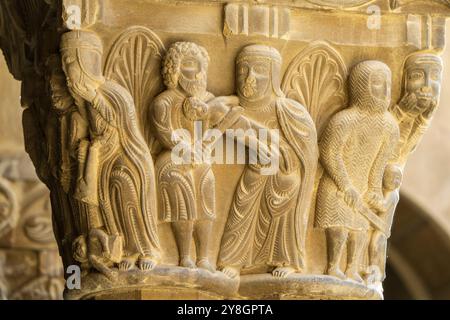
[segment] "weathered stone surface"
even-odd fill
[[[99,1],[44,1],[31,1],[37,6],[30,12],[8,0],[1,4],[4,24],[0,34],[2,47],[13,75],[21,81],[25,145],[40,179],[50,188],[55,234],[65,268],[75,265],[81,268],[81,289],[66,290],[67,299],[113,298],[175,298],[174,291],[186,298],[319,299],[382,299],[382,282],[385,278],[386,250],[406,161],[429,126],[438,106],[443,70],[441,55],[445,42],[445,19],[450,13],[448,1],[339,1],[262,1],[255,5],[252,1],[145,1],[137,3],[123,0]],[[36,220],[26,224],[26,234],[42,240]],[[35,28],[26,27],[32,14]]]

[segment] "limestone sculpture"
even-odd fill
[[[153,120],[159,140],[165,149],[158,157],[156,165],[159,197],[161,201],[160,208],[161,221],[171,222],[176,239],[179,252],[179,265],[184,267],[195,268],[190,251],[194,229],[197,248],[197,266],[210,271],[215,271],[208,258],[208,247],[211,240],[212,225],[216,217],[215,180],[211,165],[202,159],[202,150],[196,149],[197,141],[192,140],[199,125],[201,125],[199,137],[203,139],[203,131],[216,126],[223,121],[230,109],[225,102],[233,104],[233,98],[225,99],[216,99],[207,89],[207,73],[209,61],[209,56],[204,48],[190,42],[177,42],[170,47],[165,58],[163,66],[163,78],[168,89],[155,98],[153,109]],[[172,155],[176,146],[181,143],[187,148],[186,154],[181,157],[188,157],[184,163],[180,164],[174,163]],[[186,136],[181,135],[177,130],[185,130]],[[200,138],[200,148],[205,149],[203,142]]]
[[[273,175],[261,175],[261,167],[257,165],[248,165],[244,171],[235,194],[223,236],[219,258],[219,265],[223,267],[223,272],[232,277],[236,277],[244,267],[267,266],[272,268],[272,272],[275,277],[285,277],[293,272],[303,271],[305,264],[305,231],[314,184],[314,180],[318,154],[316,130],[310,117],[303,106],[293,100],[287,99],[280,89],[280,72],[282,60],[278,51],[271,47],[260,45],[251,45],[242,49],[236,60],[237,82],[237,93],[245,115],[267,130],[276,129],[281,130],[280,147],[280,170]]]
[[[9,0],[0,2],[0,44],[12,75],[21,81],[25,146],[39,177],[49,189],[53,216],[53,229],[64,267],[82,268],[81,289],[65,288],[66,299],[134,298],[239,299],[382,298],[381,283],[385,277],[386,252],[406,160],[428,128],[438,104],[443,67],[440,55],[444,47],[445,18],[450,15],[449,1],[431,0],[418,6],[415,1],[349,0],[339,4],[326,0],[272,1],[172,1],[60,0],[33,2],[37,6],[23,6]],[[374,30],[366,11],[373,5],[379,6],[382,26]],[[16,220],[6,205],[0,214],[7,217],[0,230],[10,230]],[[222,145],[238,153],[220,163],[219,151]],[[29,224],[26,232],[40,239],[33,222]],[[401,97],[396,105],[391,103],[391,97]]]
[[[428,52],[419,52],[413,54],[407,58],[404,65],[403,86],[403,95],[398,104],[393,106],[391,111],[399,123],[401,136],[401,147],[398,161],[404,165],[410,153],[413,152],[429,125],[438,105],[440,93],[443,65],[442,60],[440,57]]]
[[[124,245],[124,256],[119,265],[120,269],[130,270],[137,261],[141,270],[149,270],[154,268],[159,258],[159,243],[156,226],[155,183],[151,155],[142,135],[137,129],[136,116],[133,101],[129,93],[123,87],[104,79],[101,69],[103,47],[100,39],[93,33],[82,31],[73,31],[63,35],[61,43],[62,61],[63,69],[67,77],[67,85],[80,113],[88,124],[89,138],[81,141],[78,147],[78,175],[74,197],[94,208],[87,217],[90,231],[87,236],[91,237],[93,229],[104,229],[108,235],[122,237]]]
[[[334,115],[324,132],[320,145],[320,160],[325,172],[319,184],[317,202],[316,225],[326,230],[328,253],[327,274],[343,279],[347,277],[363,283],[361,275],[361,260],[368,232],[371,226],[379,227],[377,211],[383,211],[384,199],[382,189],[384,169],[391,159],[395,159],[399,137],[398,125],[388,110],[391,98],[391,72],[386,64],[376,61],[366,61],[354,66],[349,81],[351,102],[350,107]],[[348,252],[347,266],[344,274],[339,267],[346,243]]]

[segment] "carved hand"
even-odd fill
[[[239,106],[239,101],[237,97],[233,96],[226,96],[224,97],[218,97],[208,101],[208,108],[209,118],[212,125],[216,125],[222,122],[225,117],[230,111],[234,107]]]
[[[369,192],[365,195],[364,199],[369,206],[380,213],[385,213],[386,209],[384,198],[380,195],[374,192]]]
[[[218,97],[211,99],[208,103],[209,106],[216,106],[227,107],[228,109],[239,105],[239,98],[236,96],[220,96],[222,97]]]
[[[203,119],[208,111],[208,105],[199,99],[195,97],[189,97],[184,100],[183,105],[183,112],[186,118],[190,120],[191,121],[198,121]]]
[[[417,106],[417,98],[415,94],[413,93],[406,93],[401,99],[399,103],[399,107],[400,107],[402,111],[409,113],[418,113]]]
[[[76,84],[73,84],[76,89],[76,92],[85,100],[91,103],[93,101],[97,94],[96,89],[93,87],[88,85],[84,86],[80,86],[78,83],[74,83]]]
[[[361,197],[358,191],[352,187],[348,187],[344,192],[344,200],[348,206],[349,206],[352,208],[356,208],[362,205]]]
[[[434,98],[430,103],[430,105],[428,109],[424,111],[422,115],[425,120],[427,120],[431,119],[434,114],[435,111],[438,104],[438,103]]]

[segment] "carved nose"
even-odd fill
[[[250,71],[247,77],[246,82],[247,83],[252,83],[256,82],[256,78],[253,72],[254,71]]]
[[[432,88],[429,86],[424,86],[426,87],[422,87],[421,91],[424,93],[432,93]]]

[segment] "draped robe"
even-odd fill
[[[283,97],[279,97],[270,103],[275,110],[277,122],[290,157],[293,169],[288,172],[280,170],[275,175],[262,175],[256,166],[247,165],[242,175],[235,193],[223,236],[219,258],[218,265],[222,267],[230,266],[234,267],[273,266],[290,266],[300,271],[305,268],[305,244],[306,230],[313,192],[318,159],[317,135],[314,123],[305,108],[295,101]]]
[[[88,108],[88,115],[90,124],[91,148],[93,143],[97,144],[97,193],[98,203],[102,219],[108,234],[115,235],[119,234],[123,237],[125,256],[137,255],[155,258],[159,257],[159,243],[156,226],[156,190],[153,164],[149,149],[138,127],[133,99],[126,89],[113,82],[107,81],[98,88],[98,93],[93,102]]]

